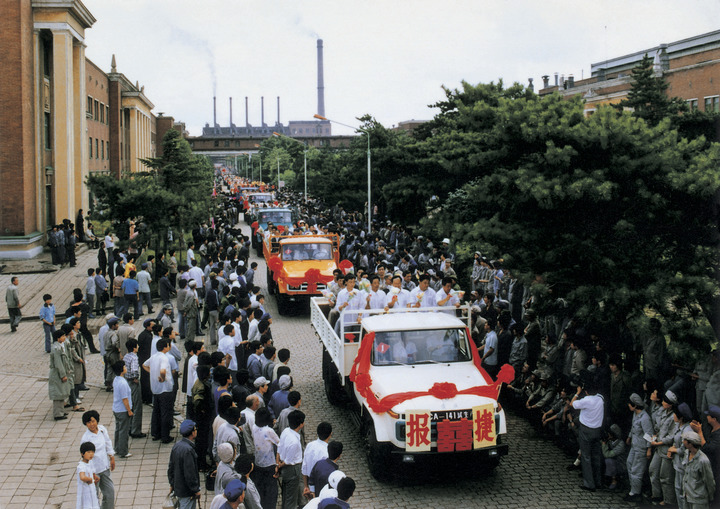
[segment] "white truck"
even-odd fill
[[[347,405],[357,412],[361,432],[364,437],[370,473],[377,479],[386,480],[398,465],[430,461],[436,464],[447,458],[455,464],[459,456],[478,460],[491,469],[498,465],[500,457],[508,453],[505,413],[497,400],[501,382],[492,380],[481,367],[478,352],[470,336],[467,323],[446,308],[420,308],[364,310],[346,318],[342,312],[338,321],[346,324],[339,337],[329,320],[331,302],[324,297],[312,297],[311,302],[311,322],[323,345],[322,375],[327,398],[333,405]],[[497,380],[512,379],[511,373],[503,369]],[[468,308],[461,308],[462,313],[468,315]]]

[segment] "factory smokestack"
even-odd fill
[[[249,127],[249,123],[248,104],[248,98],[246,95],[245,100],[246,118],[246,127]]]
[[[280,125],[280,98],[281,97],[277,96],[277,124],[275,125]]]
[[[213,100],[213,127],[215,127],[217,126],[216,113],[216,98],[214,95]]]
[[[265,127],[266,125],[264,121],[264,96],[261,96],[261,126]]]
[[[232,119],[232,97],[229,98],[229,103],[230,115],[229,113],[230,121],[230,126],[231,128],[233,124]]]
[[[318,79],[317,77],[318,85],[317,84],[318,92],[318,96],[317,113],[321,116],[325,116],[324,94],[323,61],[323,43],[322,39],[317,39],[317,65]]]

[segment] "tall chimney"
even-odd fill
[[[555,72],[554,75],[554,84],[555,86],[559,86],[559,73]]]
[[[216,113],[216,98],[214,95],[213,100],[213,119],[214,119],[213,123],[213,127],[215,127],[217,126]]]
[[[232,97],[229,98],[229,102],[230,114],[229,113],[230,120],[230,126],[231,128],[233,124],[232,119]]]
[[[261,126],[265,127],[266,125],[264,121],[264,96],[261,96]]]
[[[318,86],[317,84],[318,92],[318,98],[317,113],[321,116],[325,116],[324,94],[323,61],[323,43],[322,39],[317,39],[317,56]]]
[[[549,86],[549,77],[548,75],[544,75],[542,76],[543,82],[543,88],[548,88]]]
[[[277,96],[277,123],[276,125],[280,126],[280,98],[281,97]]]
[[[248,98],[246,95],[245,100],[246,118],[246,127],[249,127],[249,123],[248,108]]]

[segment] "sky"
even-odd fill
[[[245,124],[245,96],[249,102],[249,123],[261,125],[261,96],[265,97],[265,122],[272,126],[278,117],[276,97],[280,96],[280,122],[286,125],[289,120],[310,120],[317,111],[317,38],[324,40],[325,117],[352,126],[358,125],[357,117],[370,114],[387,127],[412,119],[431,119],[437,111],[427,106],[445,98],[442,87],[459,88],[463,80],[472,84],[497,82],[526,84],[533,77],[536,91],[542,87],[541,75],[573,74],[576,80],[589,76],[590,64],[720,29],[720,0],[476,0],[278,0],[268,1],[222,0],[82,0],[97,21],[86,33],[86,56],[107,73],[114,53],[118,71],[143,87],[155,110],[185,123],[191,135],[200,135],[203,126],[213,121],[213,95],[217,96],[217,123],[229,126],[229,97],[233,97],[233,124]],[[353,130],[335,124],[333,134],[351,134]]]

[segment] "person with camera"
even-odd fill
[[[581,463],[583,478],[583,483],[580,487],[585,490],[593,492],[601,485],[602,467],[603,459],[601,443],[604,414],[604,400],[602,395],[597,394],[597,388],[593,382],[583,381],[577,386],[577,392],[569,404],[574,408],[580,410],[578,439],[581,453]]]

